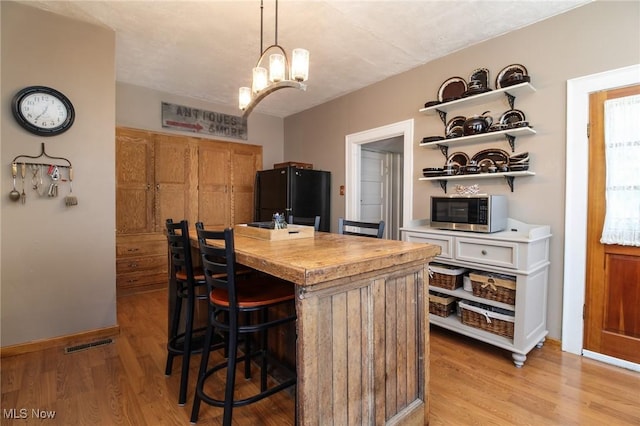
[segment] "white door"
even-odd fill
[[[388,223],[388,219],[385,206],[388,204],[388,167],[386,166],[387,156],[385,153],[362,149],[361,172],[361,183],[360,220],[367,222],[379,222],[381,219]]]

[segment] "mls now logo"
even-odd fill
[[[9,409],[3,409],[3,418],[10,419],[25,419],[29,418],[44,419],[52,419],[56,417],[56,412],[49,410],[33,409],[29,410],[25,408],[13,408]]]

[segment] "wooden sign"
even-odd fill
[[[247,121],[240,116],[229,115],[190,107],[162,102],[162,127],[170,128],[198,133],[205,133],[217,136],[238,139],[247,140]]]

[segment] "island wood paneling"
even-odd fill
[[[406,264],[401,268],[391,267],[375,276],[343,283],[348,288],[333,286],[319,289],[307,288],[297,296],[298,311],[303,312],[298,329],[299,349],[298,368],[304,370],[305,384],[299,391],[305,424],[339,425],[346,424],[382,424],[400,422],[408,418],[421,424],[425,421],[427,375],[421,360],[427,359],[428,338],[424,309],[418,309],[425,301],[424,263],[414,262],[409,268]]]

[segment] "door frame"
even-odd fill
[[[640,64],[568,80],[567,84],[566,184],[565,193],[565,243],[564,256],[562,350],[634,370],[640,371],[640,365],[593,352],[583,350],[583,335],[584,331],[583,308],[585,301],[586,269],[586,242],[588,175],[588,169],[583,165],[588,164],[588,148],[587,127],[589,120],[589,94],[592,92],[640,83]]]
[[[363,145],[399,136],[403,136],[403,193],[402,222],[399,227],[405,226],[410,222],[413,210],[413,145],[414,119],[407,120],[347,135],[345,139],[345,182],[346,188],[345,211],[345,217],[354,220],[358,220],[360,215],[359,204],[361,189],[360,184],[361,162],[361,149]]]

